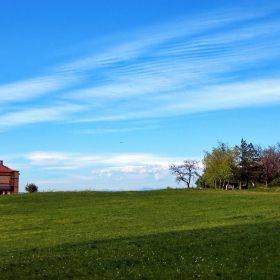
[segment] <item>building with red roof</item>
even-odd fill
[[[18,171],[11,169],[3,164],[3,162],[1,159],[0,164],[0,194],[9,194],[18,193],[19,185],[19,171]]]

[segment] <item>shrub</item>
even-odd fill
[[[275,178],[271,183],[270,181],[269,187],[279,187],[280,185],[280,177],[277,178]]]
[[[38,192],[38,188],[34,183],[28,184],[27,182],[27,185],[25,187],[26,192],[31,193]]]

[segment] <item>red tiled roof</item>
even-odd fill
[[[2,164],[0,164],[0,172],[13,172],[17,170],[10,169],[9,167],[8,167]]]

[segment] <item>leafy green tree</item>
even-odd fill
[[[280,187],[280,177],[278,177],[274,179],[270,182],[269,186],[272,187]]]
[[[205,181],[207,185],[217,188],[217,187],[221,188],[222,187],[233,178],[233,174],[232,170],[235,163],[234,155],[234,151],[229,148],[225,143],[219,142],[217,147],[213,148],[211,153],[205,151],[203,162],[204,168],[204,172],[201,179]]]
[[[27,182],[27,185],[25,187],[26,192],[31,193],[38,192],[38,187],[33,183],[28,184]]]
[[[274,184],[278,184],[277,178],[280,178],[280,143],[278,143],[274,146],[270,146],[266,149],[261,148],[260,146],[255,146],[251,143],[248,144],[244,139],[241,139],[241,144],[230,149],[225,143],[219,142],[217,147],[214,147],[211,152],[205,152],[203,160],[204,169],[202,174],[196,182],[198,187],[211,187],[220,188],[224,187],[226,183],[231,182],[238,183],[240,188],[244,187],[248,188],[250,182],[254,187],[256,183],[264,183],[271,186],[273,180]]]

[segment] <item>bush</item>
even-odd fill
[[[280,185],[280,177],[277,178],[276,178],[271,182],[269,183],[269,187],[279,187]]]
[[[34,183],[28,184],[27,182],[27,185],[25,187],[26,192],[31,193],[38,192],[38,188]]]

